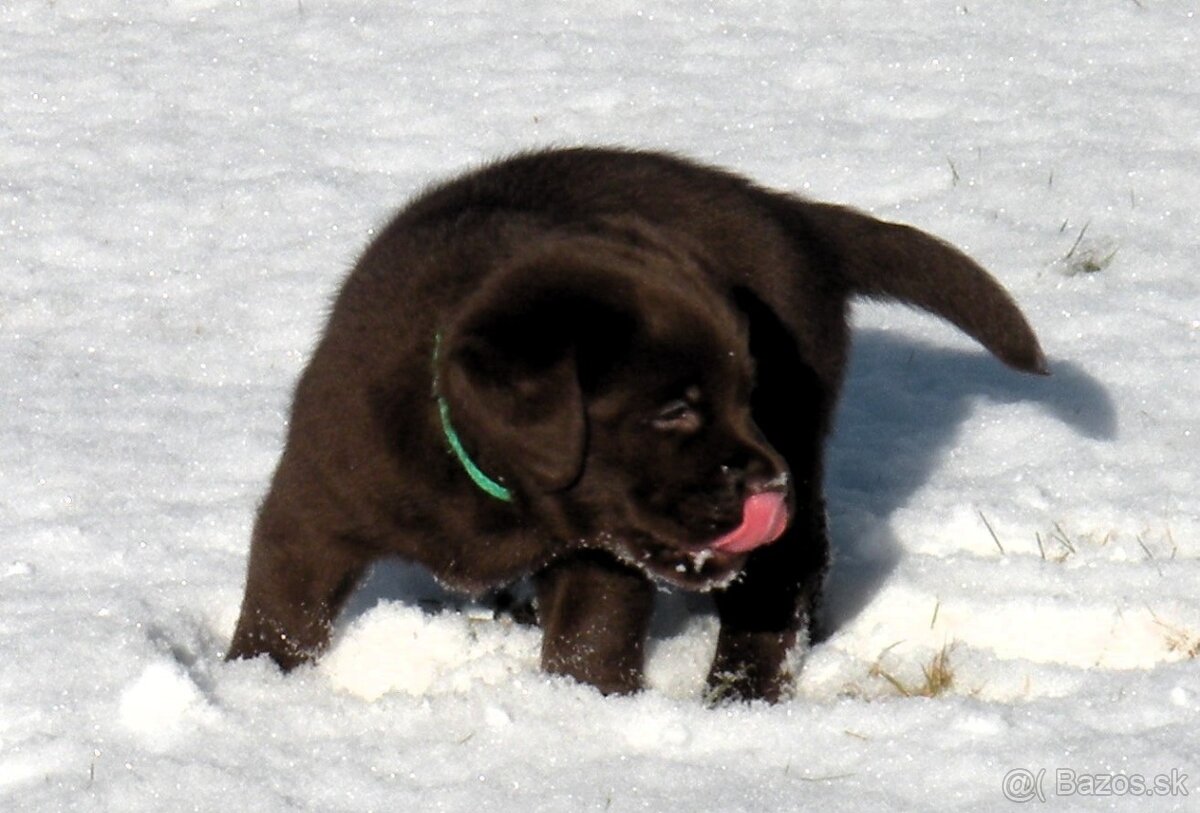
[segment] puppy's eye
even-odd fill
[[[665,432],[673,432],[689,434],[698,431],[702,426],[703,418],[694,406],[686,400],[680,399],[668,403],[661,408],[650,421],[651,425],[657,430]]]

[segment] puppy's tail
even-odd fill
[[[1026,372],[1048,375],[1045,358],[1034,332],[1009,294],[979,265],[957,249],[931,235],[908,226],[884,222],[851,209],[826,204],[808,203],[803,206],[802,220],[808,221],[807,237],[830,250],[830,258],[851,293],[867,297],[890,299],[925,309],[949,321],[982,344],[1007,365]]]

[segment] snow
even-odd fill
[[[0,693],[0,808],[7,810],[617,810],[684,811],[1006,809],[1024,770],[1055,809],[1187,809],[1199,776],[1200,491],[1197,487],[1200,320],[1195,239],[1200,230],[1200,22],[1188,4],[1130,0],[1049,3],[675,2],[376,3],[66,0],[0,6]],[[669,595],[654,627],[646,693],[614,699],[537,671],[537,632],[444,596],[420,571],[383,564],[351,603],[328,658],[285,678],[264,663],[221,662],[237,612],[252,514],[279,452],[290,388],[316,337],[340,277],[387,214],[427,183],[523,147],[606,142],[672,149],[820,199],[851,204],[937,233],[978,257],[1013,292],[1041,336],[1055,375],[1044,380],[1018,376],[931,316],[871,304],[857,308],[855,354],[828,460],[830,512],[838,558],[828,593],[834,636],[810,653],[790,702],[706,708],[699,693],[717,628],[702,601]],[[1059,794],[1058,774],[1174,777],[1171,794],[1147,799]],[[951,683],[930,681],[943,652]]]

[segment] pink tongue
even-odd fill
[[[722,552],[735,553],[743,553],[775,541],[785,531],[788,520],[788,514],[784,495],[777,492],[765,492],[750,496],[744,503],[742,523],[739,527],[720,537],[711,543],[711,547]]]

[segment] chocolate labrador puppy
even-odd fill
[[[632,692],[641,686],[644,644],[656,582],[714,593],[721,627],[708,682],[710,697],[778,700],[789,688],[788,653],[806,643],[829,555],[822,490],[822,451],[847,360],[847,302],[855,295],[895,299],[944,316],[1017,370],[1046,372],[1038,341],[1012,300],[983,269],[959,251],[918,230],[757,187],[740,177],[663,154],[603,149],[567,149],[524,154],[428,190],[401,212],[369,247],[343,285],[323,336],[297,386],[286,447],[254,528],[244,602],[228,657],[267,655],[287,670],[320,654],[341,605],[372,561],[393,554],[423,565],[449,587],[479,594],[533,575],[543,635],[542,666],[611,692]]]

